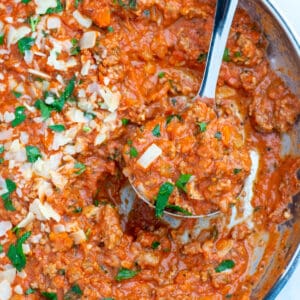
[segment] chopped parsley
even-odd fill
[[[74,164],[74,169],[76,169],[75,174],[80,175],[86,171],[86,166],[82,163],[78,162]]]
[[[242,170],[243,169],[235,168],[233,171],[233,172],[235,175],[239,174]]]
[[[108,26],[107,29],[108,32],[110,33],[114,32],[114,28],[112,26]]]
[[[49,125],[48,128],[55,132],[61,132],[65,130],[65,126],[61,124],[57,124],[53,125]]]
[[[155,241],[151,244],[151,248],[155,250],[156,249],[160,246],[160,242],[156,241]]]
[[[36,30],[36,28],[41,19],[40,16],[32,16],[29,18],[29,22],[32,32],[35,32]]]
[[[78,8],[79,4],[83,1],[81,0],[75,0],[75,4],[74,2],[75,8]]]
[[[73,285],[65,295],[64,298],[64,300],[78,299],[78,296],[82,296],[83,294],[83,293],[79,285],[78,284],[74,284],[76,285]]]
[[[58,298],[57,299],[57,294],[53,292],[44,292],[40,293],[47,299],[52,300],[57,300]]]
[[[166,73],[162,71],[163,72],[159,72],[158,74],[158,78],[160,78],[160,79],[164,77],[165,77],[165,75]]]
[[[27,145],[29,146],[25,146],[27,158],[28,161],[32,163],[36,162],[38,159],[42,157],[41,153],[40,152],[39,148],[38,148],[35,146]]]
[[[10,197],[12,193],[16,190],[17,187],[15,183],[11,179],[7,178],[5,181],[8,192],[5,193],[1,195],[4,205],[5,209],[8,211],[15,211],[15,207],[13,205],[12,201]]]
[[[51,7],[47,9],[46,14],[48,14],[59,13],[63,11],[63,6],[60,0],[56,0],[57,4],[57,6],[53,8]]]
[[[31,288],[29,288],[25,291],[25,295],[29,295],[35,293],[36,292],[35,289],[34,289],[30,287]]]
[[[76,213],[81,213],[83,209],[81,207],[77,207],[75,208],[74,208],[73,212]]]
[[[222,134],[219,130],[218,132],[216,132],[214,136],[217,140],[221,140],[222,138]]]
[[[132,278],[138,274],[140,272],[138,271],[132,270],[125,268],[121,268],[120,270],[119,268],[117,275],[115,276],[115,280],[118,281],[120,281]]]
[[[27,4],[32,1],[30,0],[21,0],[21,3]]]
[[[130,157],[132,158],[136,158],[138,156],[138,152],[136,148],[133,146],[131,146],[129,152]]]
[[[0,245],[0,253],[3,253],[3,245]]]
[[[242,55],[243,54],[239,51],[237,51],[234,53],[234,57],[241,57]]]
[[[157,124],[152,131],[153,136],[158,137],[162,136],[161,135],[160,130],[160,126],[161,125]]]
[[[182,213],[183,215],[190,216],[192,215],[192,213],[181,207],[180,206],[168,204],[167,206],[166,204],[166,209],[172,210],[173,211]]]
[[[205,132],[207,128],[207,123],[205,122],[198,122],[197,125],[199,126],[200,132]]]
[[[76,80],[75,76],[73,76],[67,85],[65,89],[58,99],[55,95],[48,92],[45,93],[45,100],[47,97],[51,97],[55,100],[50,104],[45,103],[43,100],[39,99],[35,102],[34,106],[39,110],[41,111],[41,114],[44,120],[48,119],[51,115],[51,111],[55,111],[60,112],[62,111],[66,101],[70,100],[73,94],[75,87],[75,80]]]
[[[19,125],[23,122],[25,121],[26,117],[25,111],[25,107],[23,106],[18,106],[20,107],[16,107],[15,112],[15,118],[11,123],[12,127],[15,127]]]
[[[3,45],[4,43],[4,34],[1,34],[0,37],[0,45]]]
[[[177,115],[171,115],[167,116],[166,121],[166,125],[167,125],[175,118],[176,118],[180,121],[182,121],[182,117],[180,115],[176,114]]]
[[[71,39],[72,47],[70,50],[70,54],[73,56],[78,55],[80,53],[80,49],[79,42],[77,39],[73,38]]]
[[[18,41],[18,48],[21,54],[25,54],[25,51],[30,50],[33,45],[35,41],[35,39],[31,37],[24,37],[19,40]]]
[[[199,54],[199,55],[197,59],[198,63],[199,61],[200,63],[205,61],[207,57],[207,53],[203,53]]]
[[[225,48],[223,56],[223,61],[228,62],[230,62],[231,58],[230,60],[230,53],[228,48]]]
[[[230,260],[223,260],[215,269],[216,272],[219,273],[225,271],[229,269],[232,269],[235,265],[234,261]]]
[[[30,231],[25,233],[18,239],[17,238],[16,244],[11,244],[8,250],[7,255],[13,265],[19,272],[23,270],[26,264],[26,257],[23,251],[23,247],[22,247],[25,241],[30,237],[31,233]]]
[[[122,118],[121,121],[123,126],[125,126],[129,124],[130,120],[126,118]]]
[[[96,116],[95,114],[87,112],[84,112],[84,117],[88,119],[89,121],[93,120]]]
[[[169,198],[172,193],[174,189],[174,185],[168,182],[164,182],[160,187],[158,194],[156,198],[155,207],[155,216],[157,217],[161,217],[163,214],[163,212],[167,205]]]
[[[186,187],[186,185],[190,179],[192,175],[190,174],[181,174],[179,178],[176,182],[175,184],[177,188],[185,192],[185,193],[187,192]]]
[[[137,7],[137,1],[135,0],[129,0],[129,4],[128,5],[130,9],[136,9]]]
[[[4,151],[4,145],[0,145],[0,153],[1,155]]]
[[[16,91],[12,91],[13,95],[17,98],[19,98],[23,95],[21,93]]]

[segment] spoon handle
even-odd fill
[[[208,54],[204,73],[201,86],[199,90],[198,95],[202,98],[207,98],[214,99],[215,95],[216,87],[220,69],[230,29],[232,22],[236,9],[239,0],[217,0],[213,30]]]

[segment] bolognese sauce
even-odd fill
[[[269,65],[266,54],[267,43],[263,33],[242,9],[236,13],[223,59],[216,95],[218,108],[222,114],[218,119],[212,110],[199,102],[194,103],[192,117],[183,112],[196,94],[201,81],[213,23],[215,1],[107,0],[8,0],[0,2],[0,265],[0,299],[225,299],[249,299],[253,286],[266,266],[268,257],[273,251],[272,243],[278,238],[277,225],[291,217],[288,207],[292,195],[300,190],[296,173],[300,166],[300,159],[289,155],[282,158],[280,133],[288,131],[293,125],[300,110],[300,103]],[[190,194],[197,201],[209,200],[206,209],[218,209],[229,212],[228,206],[236,208],[238,214],[243,214],[236,196],[250,167],[248,151],[256,148],[259,154],[259,166],[251,203],[253,209],[252,222],[242,222],[226,230],[218,223],[204,230],[199,237],[183,241],[181,237],[194,221],[189,219],[178,229],[171,229],[142,202],[137,200],[129,216],[121,215],[120,194],[126,178],[123,174],[125,163],[139,173],[137,162],[148,146],[156,144],[166,159],[161,161],[161,169],[153,171],[154,186],[149,182],[151,193],[158,193],[157,187],[165,182],[178,182],[172,204],[193,213],[198,213],[187,199]],[[263,232],[272,236],[256,273],[249,274],[257,232]],[[176,172],[171,171],[179,162],[176,157],[178,149],[188,158]],[[203,186],[199,186],[195,174],[204,177]],[[164,140],[167,135],[172,142]]]

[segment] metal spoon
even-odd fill
[[[228,37],[233,18],[238,4],[238,0],[218,0],[216,4],[216,8],[212,35],[204,73],[201,86],[197,95],[193,100],[203,101],[215,108],[215,95],[217,82]],[[174,218],[187,218],[191,219],[204,218],[212,218],[218,215],[220,211],[216,211],[205,215],[193,215],[189,216],[176,214],[165,210],[164,214],[170,216],[168,222],[172,221],[175,222]],[[150,206],[154,208],[154,206],[135,186],[132,180],[129,177],[129,181],[132,187],[138,196],[140,198]]]

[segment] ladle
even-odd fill
[[[215,109],[215,99],[216,87],[219,74],[225,49],[233,18],[238,4],[238,0],[217,0],[215,14],[213,30],[204,73],[201,85],[197,95],[194,99],[194,101],[203,101],[211,106]],[[171,217],[190,218],[211,218],[219,214],[219,210],[205,215],[179,215],[166,210],[163,212]],[[150,206],[155,207],[135,186],[132,180],[129,179],[130,184],[138,196],[140,198]]]

